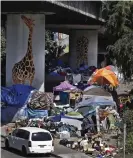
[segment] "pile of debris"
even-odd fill
[[[106,142],[108,141],[104,139],[104,135],[102,134],[98,134],[86,133],[85,137],[81,138],[79,138],[76,140],[72,140],[64,139],[60,140],[60,144],[75,150],[83,152],[87,154],[89,154],[98,158],[102,158],[109,156],[114,157],[117,153],[117,148],[115,146],[111,145],[110,146],[108,142]]]

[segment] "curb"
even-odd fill
[[[53,153],[50,155],[53,156],[56,158],[64,158]]]

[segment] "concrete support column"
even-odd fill
[[[6,54],[6,85],[9,86],[13,84],[14,84],[12,78],[12,70],[15,64],[22,60],[26,54],[27,53],[28,45],[29,29],[25,23],[22,19],[20,14],[10,14],[8,15],[7,16],[7,31],[6,36],[7,34]],[[44,91],[44,86],[45,80],[44,82],[45,76],[45,15],[43,14],[35,14],[29,15],[31,14],[27,14],[23,16],[34,20],[34,24],[35,24],[33,28],[32,43],[32,48],[33,60],[35,67],[35,73],[33,81],[32,86],[42,91]],[[25,65],[23,62],[23,68],[25,72]],[[30,83],[26,81],[25,85]]]
[[[98,47],[98,31],[96,30],[72,30],[69,37],[70,53],[70,58],[69,63],[70,61],[70,65],[72,68],[76,68],[78,67],[77,62],[77,58],[80,53],[83,53],[81,49],[81,47],[85,47],[84,43],[85,44],[84,40],[83,42],[80,41],[80,45],[82,44],[82,46],[80,46],[80,48],[79,52],[77,48],[79,45],[79,40],[83,38],[81,37],[85,37],[85,40],[86,38],[88,42],[86,43],[87,45],[87,59],[88,63],[87,61],[88,66],[96,66],[97,68],[97,63]]]

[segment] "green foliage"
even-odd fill
[[[56,67],[57,65],[57,61],[59,57],[65,48],[65,46],[59,46],[52,38],[53,35],[51,31],[50,30],[46,30],[45,35],[45,69],[46,73],[49,73],[51,70],[52,69]]]
[[[5,32],[5,28],[3,27],[1,27],[1,85],[4,86],[5,86],[5,82],[6,78],[5,75],[6,77],[6,43]]]
[[[128,132],[132,131],[133,133],[133,110],[126,109],[123,115],[124,122],[127,124],[127,131],[130,131]]]
[[[117,66],[119,67],[124,75],[125,79],[128,78],[130,78],[133,73],[133,2],[131,1],[112,1],[108,2],[104,2],[104,10],[105,8],[107,12],[106,27],[106,36],[108,36],[109,42],[110,44],[107,49],[111,55],[116,61]]]
[[[5,60],[5,59],[6,53],[5,55],[6,43],[5,32],[5,28],[3,27],[1,27],[1,61]]]
[[[132,153],[133,153],[133,110],[127,110],[129,109],[125,110],[123,117],[124,121],[125,122],[127,126],[127,131],[126,129],[127,133],[126,146],[126,151]]]
[[[129,133],[128,133],[127,137],[126,148],[127,152],[132,153],[133,153],[133,131]]]

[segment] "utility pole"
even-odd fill
[[[99,111],[99,106],[97,106],[96,109],[96,115],[97,127],[97,131],[99,134],[100,130],[100,124]]]
[[[124,141],[123,146],[124,144],[123,151],[124,152],[123,155],[124,155],[123,158],[126,158],[125,153],[126,140],[126,123],[124,123]]]

